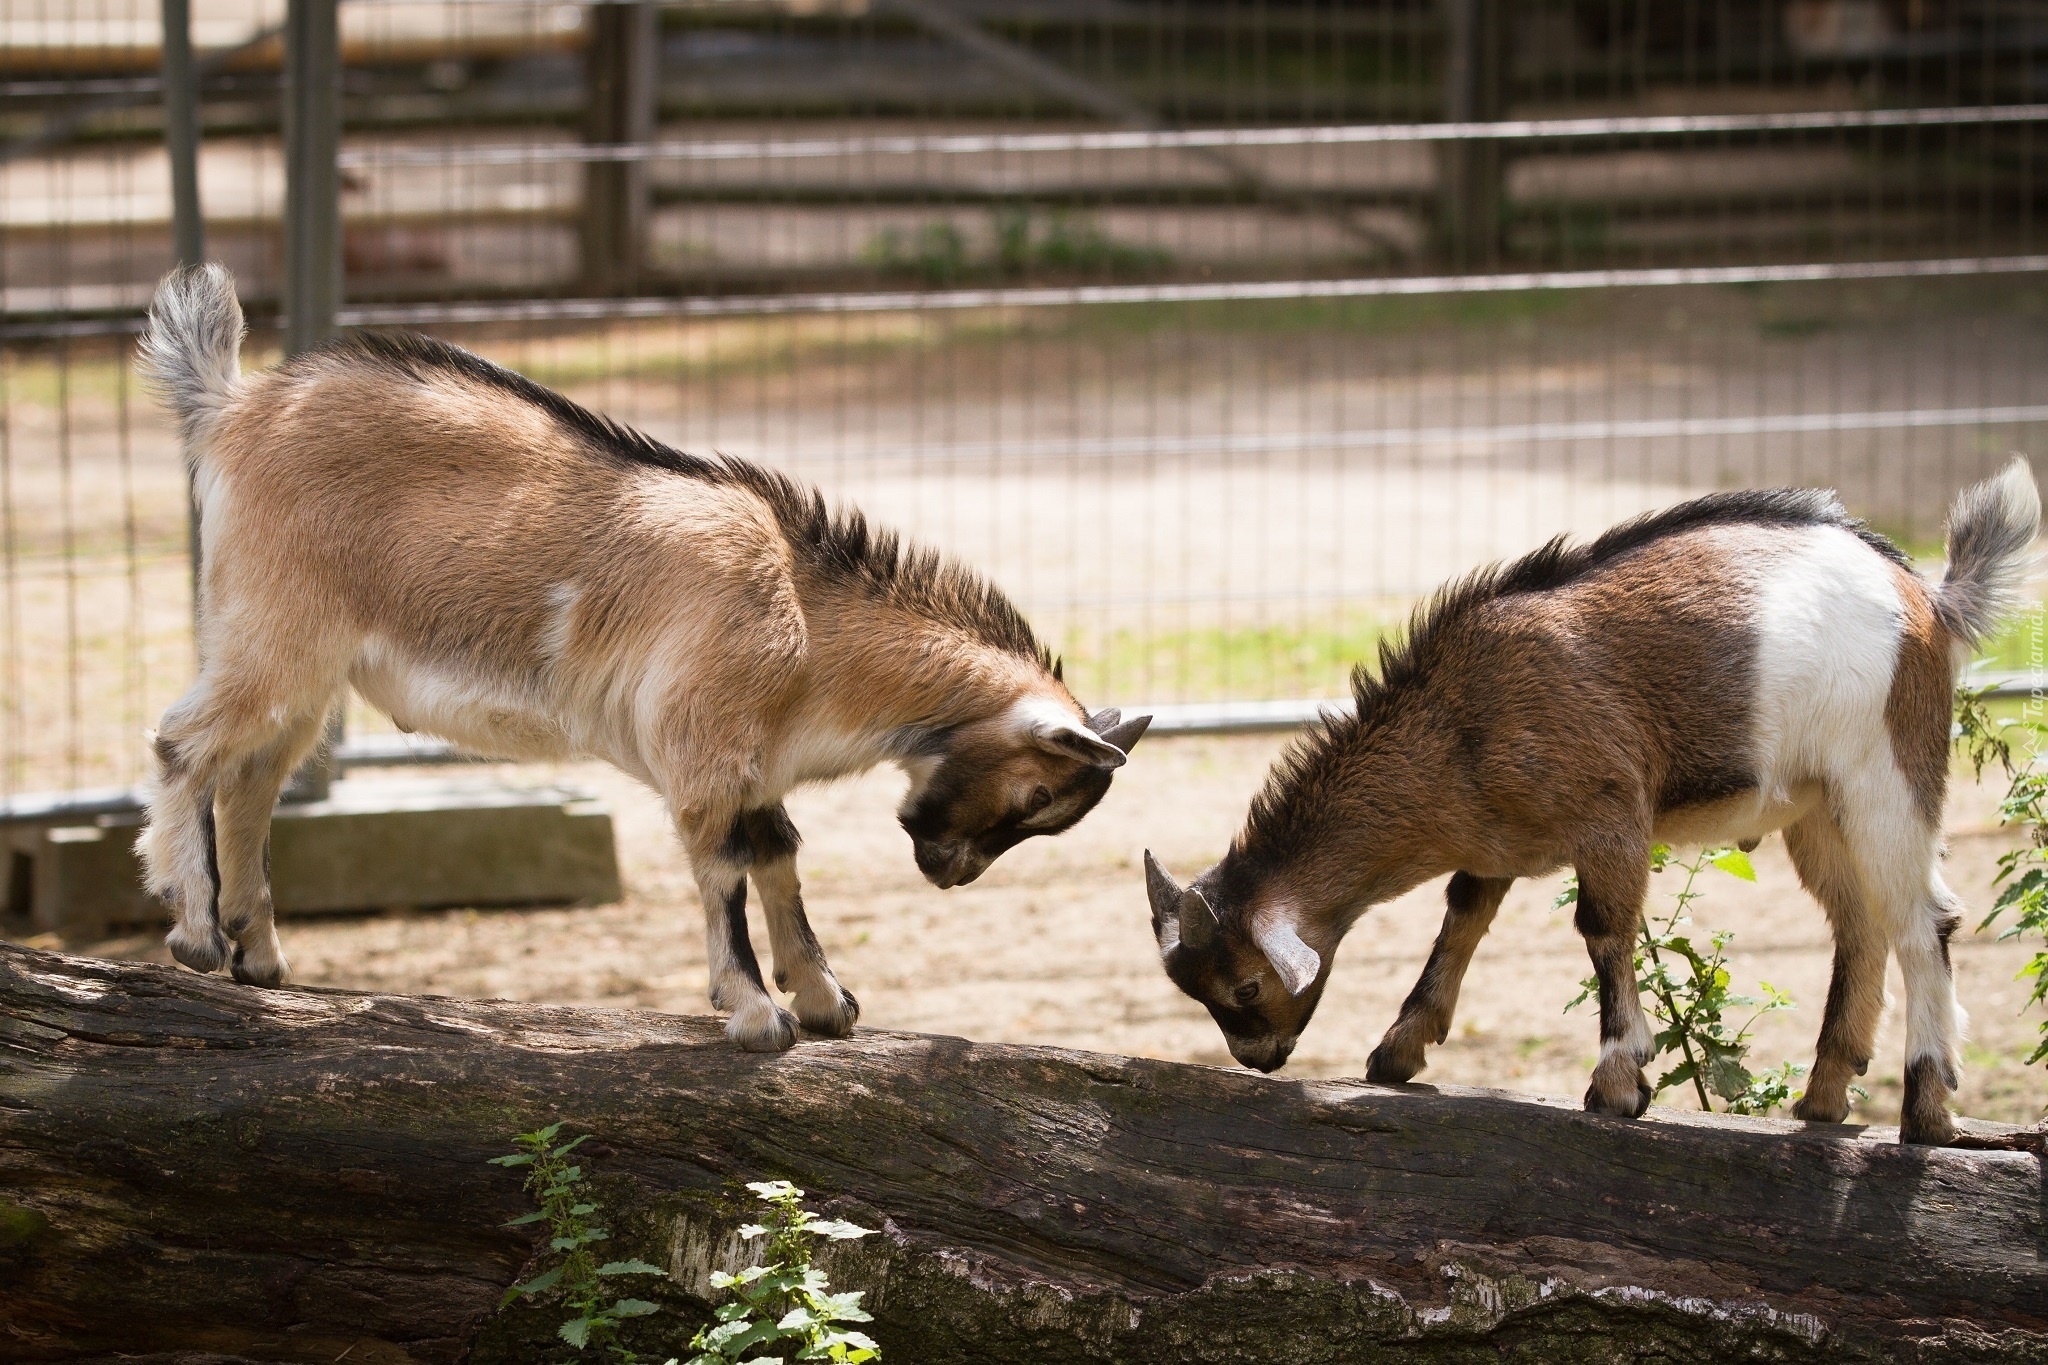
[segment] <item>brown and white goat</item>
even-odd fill
[[[1835,943],[1833,977],[1800,1118],[1842,1121],[1851,1077],[1866,1069],[1883,1006],[1886,950],[1898,954],[1907,991],[1904,1142],[1944,1142],[1954,1134],[1945,1099],[1957,1086],[1960,1025],[1946,946],[1961,912],[1937,870],[1955,679],[1971,647],[1991,629],[2021,579],[2040,518],[2038,491],[2022,460],[1962,494],[1950,512],[1947,575],[1938,586],[1919,579],[1897,547],[1849,518],[1831,494],[1801,490],[1716,494],[1621,524],[1586,546],[1550,545],[1450,586],[1416,616],[1405,645],[1382,649],[1380,677],[1355,674],[1356,714],[1329,718],[1278,764],[1225,857],[1183,890],[1146,854],[1153,923],[1169,977],[1211,1011],[1239,1062],[1268,1072],[1284,1064],[1317,1004],[1338,944],[1368,907],[1449,872],[1447,918],[1419,980],[1369,1063],[1369,1080],[1404,1083],[1424,1067],[1426,1045],[1446,1039],[1464,971],[1513,880],[1572,866],[1581,886],[1576,918],[1599,980],[1601,1055],[1584,1102],[1589,1111],[1638,1117],[1652,1096],[1642,1071],[1654,1052],[1631,966],[1653,842],[1748,844],[1780,828],[1801,880],[1829,916]]]
[[[687,456],[462,350],[417,336],[349,336],[255,375],[238,370],[242,319],[230,275],[214,265],[168,276],[153,303],[141,364],[184,422],[201,512],[200,678],[162,717],[143,853],[151,887],[178,911],[168,943],[180,963],[263,985],[285,980],[265,868],[270,813],[284,780],[318,743],[325,716],[348,684],[403,726],[509,759],[602,756],[664,796],[703,895],[714,1006],[731,1012],[728,1035],[749,1050],[788,1048],[802,1027],[835,1037],[851,1030],[859,1005],[837,982],[804,916],[795,864],[798,839],[781,803],[789,789],[895,761],[911,778],[899,815],[923,874],[941,888],[967,883],[1023,838],[1063,832],[1097,804],[1150,718],[1084,714],[1013,604],[969,570],[907,545],[779,474],[735,459]],[[764,900],[779,986],[794,993],[794,1018],[768,995],[747,934],[748,874]]]

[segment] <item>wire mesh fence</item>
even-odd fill
[[[2029,0],[1445,0],[1441,3],[1221,0],[797,0],[575,5],[351,0],[341,8],[343,324],[416,326],[468,345],[676,444],[774,463],[982,566],[1028,609],[1090,704],[1326,697],[1421,593],[1472,565],[1713,487],[1828,483],[1879,526],[1928,551],[1949,492],[2048,430],[2048,245],[2040,225],[2048,96],[2048,5]],[[129,372],[134,321],[174,250],[155,3],[9,0],[0,10],[0,650],[0,785],[7,795],[132,782],[144,729],[191,673],[184,480],[172,429]],[[282,276],[281,0],[195,0],[192,19],[205,136],[199,183],[211,254],[236,270],[255,326],[245,364],[276,357]]]

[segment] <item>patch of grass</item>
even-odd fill
[[[1147,632],[1129,626],[1098,633],[1066,632],[1061,637],[1066,677],[1078,696],[1091,701],[1211,701],[1257,697],[1341,698],[1349,694],[1348,678],[1353,665],[1375,661],[1380,640],[1402,628],[1404,618],[1397,612],[1346,608],[1332,619],[1262,623]]]

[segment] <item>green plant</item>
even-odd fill
[[[2001,940],[2032,934],[2048,939],[2048,773],[2041,764],[2042,739],[2048,735],[2048,725],[2029,712],[2017,718],[1993,719],[1983,690],[1961,689],[1957,697],[1955,738],[1980,782],[1985,767],[1995,761],[2009,783],[1999,806],[2001,825],[2018,827],[2027,836],[2021,845],[2000,856],[1994,884],[1998,889],[1997,900],[1979,927],[1979,933],[2010,912],[2012,919],[1999,935]],[[2048,947],[2034,954],[2020,974],[2033,980],[2028,1007],[2048,999]],[[2040,1023],[2041,1040],[2026,1060],[2030,1065],[2048,1058],[2048,1019]],[[2023,741],[2023,752],[2016,752],[2016,738]]]
[[[1766,1014],[1793,1007],[1785,992],[1762,982],[1763,999],[1732,992],[1726,952],[1732,933],[1715,931],[1702,949],[1685,930],[1691,923],[1689,908],[1704,893],[1695,889],[1698,876],[1710,866],[1749,882],[1756,876],[1747,854],[1736,848],[1702,849],[1690,862],[1677,858],[1666,844],[1653,845],[1649,862],[1653,874],[1674,867],[1686,875],[1662,919],[1645,912],[1633,961],[1639,991],[1650,998],[1649,1014],[1660,1027],[1654,1039],[1658,1056],[1675,1051],[1681,1060],[1655,1082],[1656,1093],[1690,1082],[1704,1111],[1714,1109],[1711,1097],[1720,1097],[1727,1113],[1765,1115],[1793,1099],[1791,1085],[1805,1070],[1789,1062],[1760,1073],[1748,1069],[1753,1024]],[[1576,877],[1569,879],[1553,904],[1559,909],[1574,905],[1579,897]],[[1566,1009],[1571,1010],[1598,994],[1597,978],[1588,978]],[[1738,1027],[1731,1027],[1726,1012],[1754,1007],[1754,1012]]]
[[[827,1361],[855,1365],[880,1358],[880,1349],[867,1335],[841,1325],[872,1320],[858,1305],[863,1292],[831,1293],[824,1273],[811,1265],[813,1239],[850,1240],[870,1235],[872,1231],[845,1221],[819,1218],[801,1207],[805,1192],[786,1181],[766,1181],[747,1185],[768,1208],[761,1223],[745,1225],[739,1233],[747,1242],[767,1238],[762,1264],[731,1274],[712,1272],[712,1287],[731,1290],[734,1299],[716,1309],[716,1322],[698,1333],[689,1345],[698,1352],[687,1365],[730,1365],[734,1362]],[[765,1347],[794,1346],[794,1355],[763,1354]]]
[[[562,1256],[560,1263],[507,1291],[502,1304],[559,1291],[564,1306],[574,1315],[559,1326],[557,1335],[580,1353],[589,1347],[608,1348],[613,1359],[630,1364],[640,1358],[617,1344],[618,1327],[624,1320],[656,1313],[658,1305],[641,1299],[612,1296],[609,1286],[618,1277],[664,1274],[659,1268],[640,1260],[597,1261],[590,1248],[610,1238],[608,1230],[593,1221],[602,1208],[584,1195],[584,1169],[567,1158],[588,1139],[588,1133],[559,1144],[555,1140],[564,1124],[559,1121],[534,1132],[519,1134],[515,1140],[521,1151],[491,1159],[491,1165],[529,1168],[524,1186],[541,1207],[506,1224],[510,1228],[544,1222],[550,1235],[549,1250]]]

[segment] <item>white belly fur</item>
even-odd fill
[[[351,671],[350,682],[362,696],[406,730],[440,737],[477,754],[521,760],[560,760],[575,756],[580,748],[539,697],[411,658],[375,640],[366,644]]]

